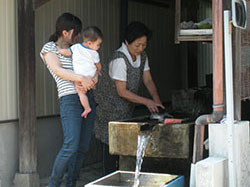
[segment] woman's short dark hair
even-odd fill
[[[148,41],[149,39],[150,41],[150,39],[152,35],[152,31],[147,28],[146,25],[140,22],[136,21],[132,22],[126,27],[126,30],[124,36],[124,41],[127,41],[128,43],[129,44],[136,40],[137,39],[143,36],[146,36]]]
[[[81,32],[82,28],[82,24],[80,19],[72,14],[70,13],[63,13],[62,15],[57,18],[56,25],[56,29],[55,33],[50,36],[49,41],[53,41],[56,42],[61,35],[63,30],[69,31],[73,29],[74,29],[73,36],[72,34],[72,39]]]
[[[84,28],[83,34],[83,38],[84,42],[85,42],[89,41],[94,42],[99,38],[101,38],[102,40],[103,36],[103,35],[101,31],[98,27],[94,26],[91,26],[87,27],[85,30]]]

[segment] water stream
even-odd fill
[[[138,139],[137,154],[136,167],[135,174],[134,183],[133,187],[138,187],[140,182],[140,179],[139,181],[141,166],[143,161],[143,157],[144,157],[147,144],[149,139],[150,139],[152,133],[151,131],[148,131],[144,132],[138,135]]]

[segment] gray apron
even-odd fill
[[[109,63],[105,63],[102,68],[102,75],[99,80],[95,94],[96,98],[96,101],[98,104],[96,112],[95,133],[97,139],[99,139],[104,143],[108,145],[108,121],[118,121],[131,118],[134,108],[135,104],[124,99],[120,97],[117,93],[115,84],[115,80],[111,79],[109,75]],[[144,68],[146,59],[146,54],[144,51],[141,55],[141,62],[138,68],[133,67],[124,53],[117,51],[115,51],[111,58],[108,62],[110,62],[118,58],[123,58],[127,67],[127,90],[128,90],[138,95],[139,88],[142,83],[143,77]]]

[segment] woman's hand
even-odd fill
[[[82,88],[86,91],[92,89],[95,85],[96,83],[92,80],[93,79],[88,77],[82,76],[81,79],[81,83],[80,81]],[[79,87],[79,84],[78,85]]]
[[[93,78],[92,79],[92,80],[94,83],[96,85],[98,81],[98,74],[99,76],[98,71]]]
[[[67,80],[78,83],[77,84],[77,87],[82,88],[86,91],[90,89],[95,85],[94,81],[90,78],[77,74],[62,67],[60,62],[56,54],[51,52],[46,52],[48,53],[43,54],[44,59],[48,67],[59,77],[65,80]]]
[[[116,80],[115,82],[117,93],[119,96],[129,101],[130,102],[141,104],[145,105],[149,110],[151,113],[154,112],[159,112],[158,107],[162,107],[164,110],[164,107],[161,102],[160,99],[156,100],[149,99],[138,95],[126,89],[127,82],[126,81],[122,81]]]
[[[143,80],[145,85],[153,99],[154,104],[164,109],[166,108],[162,105],[162,104],[158,94],[157,91],[156,87],[151,75],[150,71],[148,70],[149,71],[144,71],[143,76]],[[152,106],[150,111],[150,109],[149,108],[150,112],[152,110]],[[157,110],[155,111],[159,112],[157,107]],[[154,107],[153,108],[154,110]]]
[[[148,109],[151,113],[154,113],[159,112],[158,107],[160,107],[164,108],[165,107],[161,104],[159,104],[150,99],[147,99],[145,104]]]
[[[98,71],[92,79],[93,83],[94,81],[94,86],[91,88],[96,89],[96,85],[98,81]]]
[[[161,109],[165,109],[165,108],[161,102],[159,98],[155,100],[154,98],[154,102],[158,105],[156,106],[163,108]]]

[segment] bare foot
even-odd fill
[[[82,117],[86,118],[88,113],[92,112],[91,111],[91,108],[87,108],[89,109],[85,109],[83,113],[81,114],[81,118]]]

